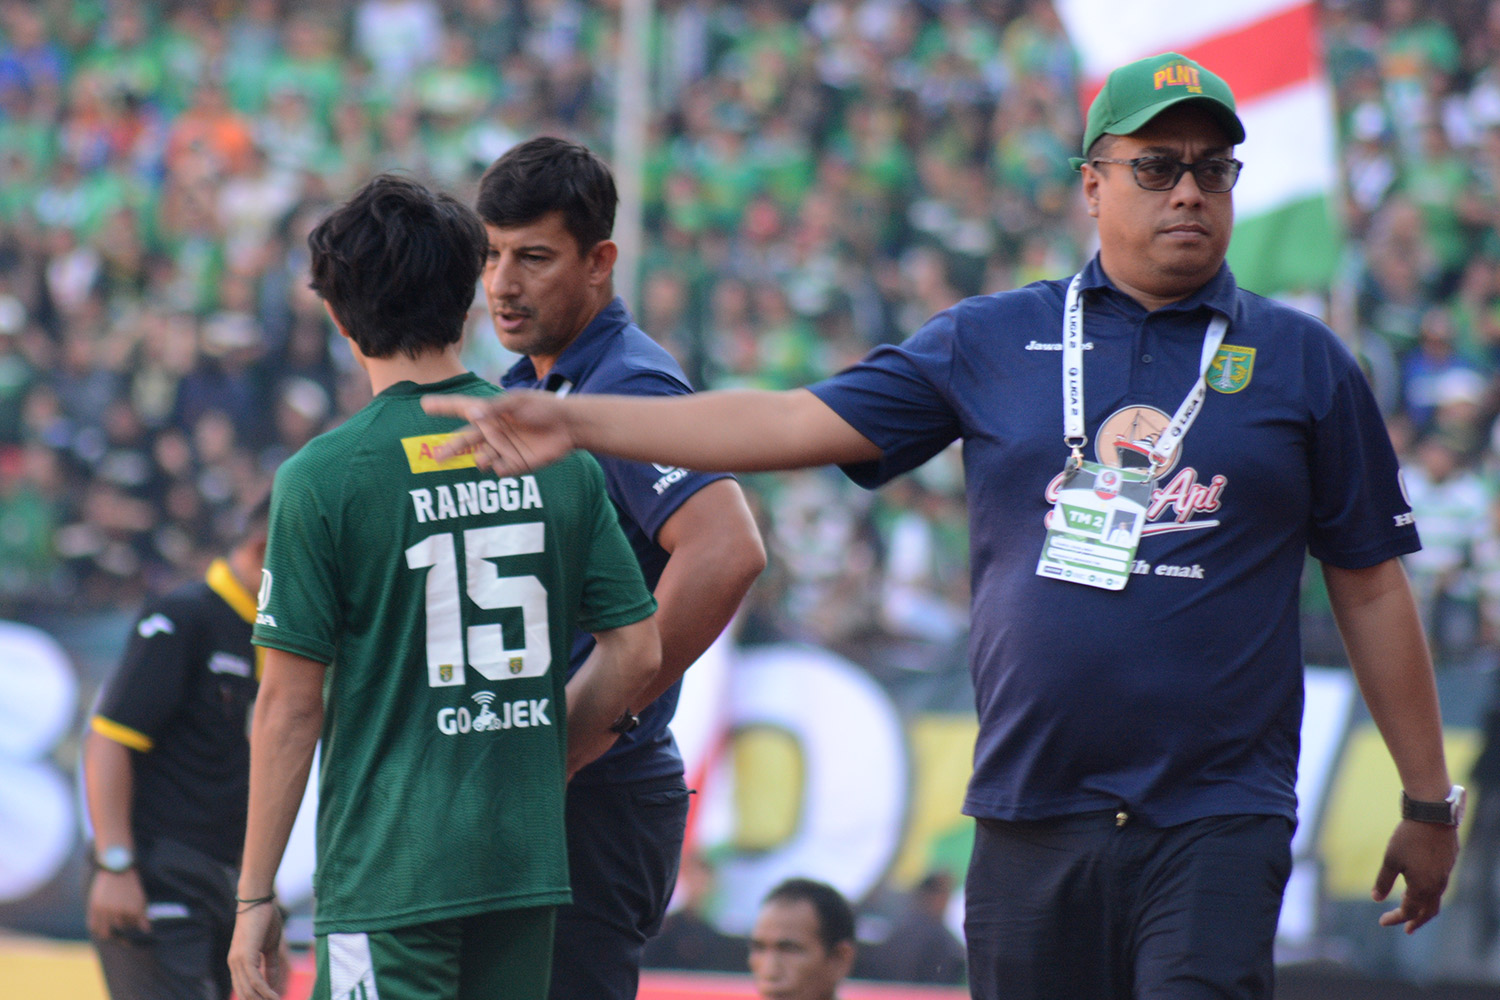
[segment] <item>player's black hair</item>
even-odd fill
[[[610,168],[587,147],[556,137],[537,137],[512,148],[490,165],[481,178],[475,207],[485,223],[504,228],[528,225],[555,211],[562,213],[565,226],[583,254],[611,236],[618,199],[616,187]]]
[[[258,534],[264,533],[268,528],[271,497],[268,489],[254,505],[240,510],[234,517],[230,524],[230,540],[234,545],[242,544]]]
[[[785,903],[806,902],[812,906],[818,918],[819,936],[827,952],[844,941],[853,942],[855,938],[855,921],[851,906],[839,891],[825,883],[805,878],[789,878],[773,888],[763,901],[763,905],[774,902]]]
[[[398,175],[382,173],[324,218],[306,238],[311,252],[311,287],[322,297],[365,356],[385,359],[400,353],[414,358],[424,351],[459,342],[488,249],[487,235],[474,212],[456,199]]]

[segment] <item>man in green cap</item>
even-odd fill
[[[1402,874],[1405,893],[1379,923],[1413,931],[1435,915],[1457,852],[1463,790],[1449,782],[1431,662],[1399,557],[1420,547],[1384,423],[1355,359],[1322,322],[1238,288],[1224,260],[1233,224],[1234,146],[1245,137],[1229,87],[1198,63],[1172,52],[1117,69],[1090,110],[1080,169],[1086,208],[1097,223],[1100,251],[1077,276],[967,300],[933,318],[904,344],[879,347],[858,364],[805,390],[716,392],[665,400],[512,393],[495,400],[432,399],[429,410],[470,419],[454,446],[476,445],[479,464],[513,475],[577,448],[705,470],[766,470],[838,462],[855,481],[874,487],[963,441],[973,585],[970,657],[980,726],[965,811],[978,821],[966,892],[970,988],[978,998],[1260,998],[1273,996],[1273,943],[1290,856],[1303,687],[1297,596],[1306,553],[1320,560],[1353,670],[1405,787],[1401,802],[1368,804],[1398,821],[1372,893],[1383,900]]]

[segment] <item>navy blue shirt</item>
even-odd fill
[[[538,380],[531,358],[520,359],[501,379],[504,388],[541,388],[551,391],[648,396],[690,394],[692,390],[676,360],[634,323],[622,299],[617,297],[594,318],[556,360],[545,380]],[[683,502],[708,483],[729,477],[627,460],[601,454],[595,456],[604,471],[607,491],[618,512],[621,526],[639,562],[648,588],[654,590],[670,555],[655,542],[658,531]],[[605,755],[576,775],[574,782],[597,783],[658,778],[682,772],[682,761],[668,727],[675,712],[681,685],[677,684],[639,712],[641,725],[621,738]],[[593,650],[594,639],[582,631],[576,636],[570,659],[570,677]]]
[[[980,723],[966,813],[1009,820],[1040,819],[1121,806],[1159,826],[1232,813],[1295,815],[1295,778],[1303,697],[1298,598],[1305,552],[1341,568],[1365,568],[1420,547],[1381,414],[1353,357],[1325,325],[1304,313],[1238,289],[1227,266],[1192,297],[1150,313],[1111,284],[1095,258],[1084,270],[1084,386],[1089,460],[1133,466],[1196,382],[1205,330],[1215,312],[1228,317],[1228,330],[1204,405],[1171,467],[1157,481],[1132,575],[1124,591],[1112,592],[1035,575],[1048,513],[1068,454],[1063,438],[1061,329],[1066,280],[966,300],[938,315],[902,345],[878,348],[860,363],[813,387],[813,392],[884,452],[880,460],[845,469],[861,485],[875,486],[920,464],[955,439],[962,439],[971,537],[972,627],[969,650]]]

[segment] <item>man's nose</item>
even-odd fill
[[[504,256],[500,256],[491,260],[483,275],[483,282],[485,287],[492,295],[514,290],[514,270]]]
[[[1172,203],[1177,204],[1190,204],[1202,202],[1204,195],[1197,182],[1195,173],[1190,169],[1184,170],[1177,183],[1172,189]]]

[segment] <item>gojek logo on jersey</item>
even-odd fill
[[[1187,466],[1174,474],[1180,455],[1179,451],[1166,466],[1158,472],[1145,514],[1147,521],[1141,532],[1143,537],[1160,533],[1208,528],[1220,524],[1217,519],[1194,518],[1219,510],[1227,478],[1218,474],[1206,483],[1200,482],[1196,469]],[[1154,407],[1133,405],[1121,408],[1103,422],[1095,436],[1094,449],[1098,462],[1114,469],[1147,470],[1151,463],[1151,455],[1159,437],[1170,422],[1171,417]],[[1049,505],[1056,505],[1065,474],[1059,474],[1046,487],[1046,498]]]
[[[451,735],[553,725],[547,713],[550,699],[518,699],[496,703],[496,696],[492,691],[480,690],[470,697],[479,707],[475,713],[466,706],[443,708],[437,714],[437,724],[441,733]]]

